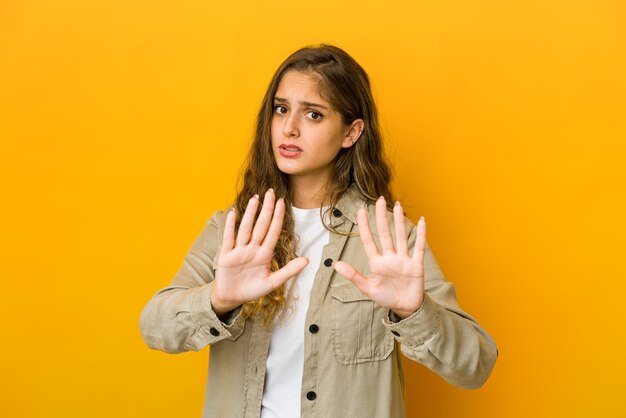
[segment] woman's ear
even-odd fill
[[[348,148],[352,147],[361,136],[363,131],[365,127],[365,122],[361,119],[357,119],[352,122],[351,126],[349,127],[342,143],[342,148]]]

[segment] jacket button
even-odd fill
[[[216,328],[212,327],[211,327],[209,331],[210,331],[210,335],[211,334],[214,336],[219,336],[220,334],[220,333]]]
[[[313,324],[309,326],[309,331],[314,334],[318,332],[319,330],[319,329],[318,325],[314,324]]]
[[[392,331],[392,334],[398,337],[400,337],[400,335],[397,331],[393,331],[392,329],[391,333]]]
[[[313,391],[309,391],[306,395],[307,399],[311,401],[315,400],[316,398],[316,393]]]
[[[324,260],[324,264],[327,268],[328,267],[332,266],[333,262],[334,261],[330,258],[328,258]]]
[[[342,216],[343,215],[341,211],[339,209],[335,208],[333,211],[333,216],[337,217],[338,218]]]

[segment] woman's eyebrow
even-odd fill
[[[304,101],[302,101],[298,102],[302,105],[310,107],[315,107],[323,109],[328,110],[328,108],[320,104],[312,102]],[[289,101],[286,98],[274,97],[274,101],[276,102],[283,103],[287,103],[288,105]]]

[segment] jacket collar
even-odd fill
[[[339,199],[335,206],[335,210],[331,213],[332,225],[336,226],[342,224],[345,218],[354,224],[357,224],[357,213],[360,208],[366,207],[366,203],[357,189],[353,184]]]

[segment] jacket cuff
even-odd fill
[[[382,319],[384,326],[389,329],[394,336],[402,345],[411,346],[419,346],[434,336],[440,330],[441,314],[441,308],[429,295],[425,293],[423,303],[417,311],[405,319],[401,319],[392,311],[388,309],[388,315]]]
[[[195,290],[191,299],[190,313],[192,318],[198,329],[185,345],[185,348],[194,349],[193,347],[198,347],[202,348],[208,344],[212,344],[224,339],[236,340],[244,331],[245,320],[241,316],[241,306],[224,316],[224,322],[218,318],[210,303],[212,286],[214,282],[213,281],[196,289]]]

